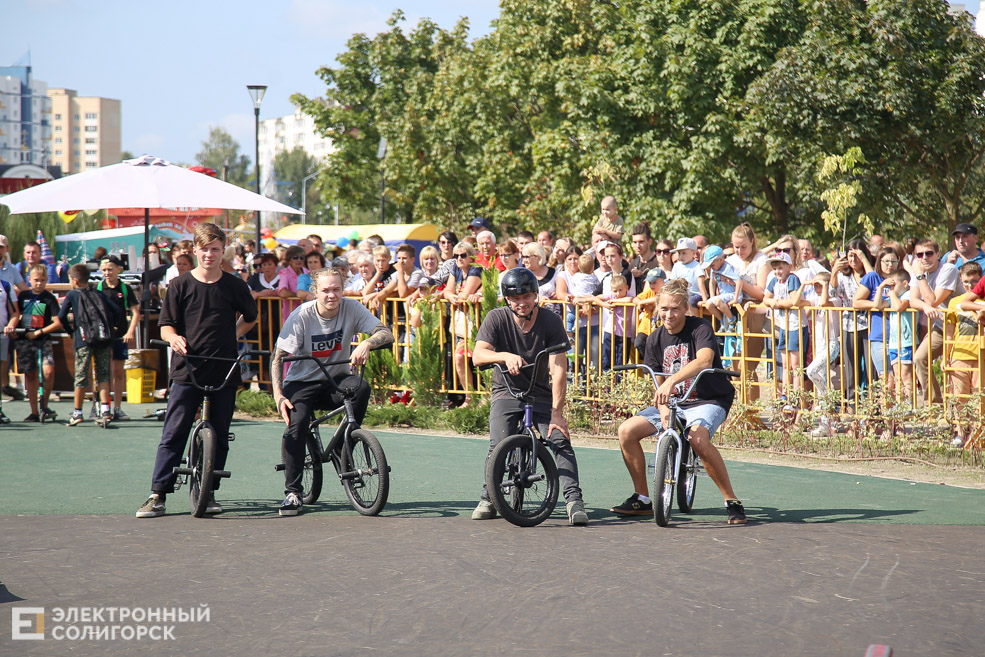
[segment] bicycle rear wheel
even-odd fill
[[[352,432],[350,436],[351,452],[342,447],[343,487],[353,507],[362,515],[376,515],[381,512],[387,502],[389,487],[389,469],[383,449],[376,437],[368,431],[360,429]]]
[[[317,432],[307,442],[307,449],[303,468],[302,483],[302,502],[306,505],[314,504],[319,498],[323,483],[323,465],[318,453],[317,444]]]
[[[677,449],[676,441],[670,436],[665,436],[660,442],[656,454],[654,466],[653,498],[652,502],[655,522],[660,526],[668,526],[671,517],[674,494],[674,473]]]
[[[197,518],[204,517],[212,491],[212,487],[215,458],[215,433],[210,425],[200,424],[193,432],[188,466],[193,470],[190,479],[190,504],[192,515]]]
[[[495,447],[488,460],[485,474],[487,489],[491,502],[502,517],[514,525],[526,527],[536,526],[548,518],[555,508],[559,492],[558,475],[556,465],[546,446],[538,444],[535,464],[531,436],[524,434],[517,434],[504,439]]]
[[[677,484],[677,501],[679,510],[683,513],[690,513],[692,509],[695,495],[699,462],[696,454],[686,439],[682,441],[683,450]]]

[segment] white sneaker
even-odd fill
[[[830,436],[832,432],[830,422],[827,416],[822,416],[817,427],[811,432],[812,437],[817,438],[821,438]]]
[[[478,503],[471,516],[471,520],[486,520],[495,518],[497,514],[495,507],[491,502],[483,500]]]

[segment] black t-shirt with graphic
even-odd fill
[[[697,350],[708,347],[714,351],[712,367],[722,369],[722,362],[718,345],[711,323],[704,319],[688,316],[681,331],[672,335],[662,326],[654,330],[649,337],[646,344],[644,363],[656,371],[674,374],[696,358]],[[716,404],[728,412],[734,400],[735,390],[728,377],[722,374],[710,373],[702,376],[689,398],[678,405],[683,408],[709,403]],[[692,380],[688,379],[675,386],[675,394],[682,395],[691,384]]]
[[[29,289],[20,293],[17,300],[17,305],[21,315],[19,328],[32,329],[40,329],[51,324],[54,316],[58,313],[59,307],[56,297],[50,292],[46,290],[38,294]],[[43,339],[48,339],[46,335]]]

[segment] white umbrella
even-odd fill
[[[43,183],[15,193],[0,197],[0,203],[9,207],[11,214],[76,210],[88,208],[145,207],[145,272],[149,271],[149,255],[146,248],[149,240],[149,208],[201,208],[205,207],[304,214],[298,210],[236,186],[170,163],[160,158],[145,155],[137,158]]]

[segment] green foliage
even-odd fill
[[[387,206],[401,217],[456,228],[476,213],[489,217],[500,234],[546,227],[587,241],[600,194],[614,194],[628,223],[656,221],[656,233],[670,237],[701,232],[714,240],[726,240],[740,213],[760,231],[825,238],[818,174],[825,155],[860,147],[867,159],[855,174],[861,184],[852,209],[900,232],[957,220],[972,221],[985,209],[985,41],[976,35],[966,15],[952,17],[944,0],[793,2],[785,0],[706,1],[642,0],[608,4],[591,0],[502,0],[500,16],[491,33],[469,43],[464,19],[449,32],[424,19],[408,32],[400,11],[391,17],[388,30],[372,38],[356,34],[334,67],[319,69],[329,100],[294,98],[339,149],[328,158],[324,192],[347,208],[369,211],[378,205],[380,164],[375,155],[381,135],[390,144],[385,159]]]
[[[431,407],[440,405],[444,396],[442,390],[444,383],[444,360],[441,356],[441,347],[439,342],[440,314],[436,306],[426,302],[421,302],[417,305],[421,311],[421,325],[417,330],[415,343],[411,346],[412,354],[408,361],[407,372],[408,380],[414,383],[413,395],[418,406]]]
[[[836,236],[841,232],[841,249],[845,247],[849,214],[855,214],[857,224],[862,228],[863,234],[871,234],[875,231],[871,221],[865,214],[853,212],[863,188],[857,178],[860,166],[866,162],[859,147],[853,147],[843,155],[830,155],[824,159],[821,169],[817,175],[819,182],[831,185],[821,193],[821,200],[827,204],[827,209],[821,213],[825,229]]]
[[[239,153],[239,145],[230,134],[220,127],[212,126],[209,131],[209,138],[202,142],[202,150],[196,154],[195,159],[198,164],[216,170],[220,179],[224,168],[228,164],[226,172],[226,181],[244,188],[253,188],[248,183],[253,180],[255,171],[251,165],[251,160],[247,155]]]
[[[390,387],[398,385],[402,379],[402,368],[396,361],[392,349],[387,348],[372,351],[365,367],[365,378],[370,384],[372,391],[372,400],[378,403],[382,403],[390,393]]]
[[[479,405],[455,408],[446,412],[443,419],[448,425],[450,429],[462,434],[489,434],[489,405],[486,401]]]
[[[364,424],[370,426],[409,427],[432,430],[450,430],[462,434],[488,434],[489,428],[488,420],[489,408],[487,402],[475,407],[459,408],[443,411],[435,407],[407,406],[401,403],[391,404],[387,403],[377,406],[372,406],[368,409]]]
[[[318,170],[318,163],[316,159],[308,154],[302,147],[296,146],[293,150],[281,152],[276,155],[273,162],[274,176],[278,183],[287,183],[278,185],[277,195],[281,201],[294,207],[300,208],[303,204],[301,198],[304,178]],[[308,181],[305,191],[309,198],[308,208],[313,209],[314,202],[317,201],[317,193],[313,188],[314,179]]]
[[[265,418],[273,418],[277,417],[277,410],[272,395],[268,392],[248,390],[239,390],[236,396],[236,409],[252,417]]]
[[[500,289],[499,282],[500,274],[495,267],[490,267],[482,270],[482,305],[480,311],[480,325],[484,320],[489,311],[502,305],[498,297]]]
[[[63,255],[67,255],[71,259],[79,256],[79,254],[58,252],[55,236],[63,234],[101,229],[101,221],[105,216],[105,211],[101,210],[93,215],[80,212],[71,223],[65,224],[56,212],[32,213],[11,215],[0,197],[0,234],[7,236],[9,243],[9,255],[11,262],[17,264],[22,258],[24,243],[36,239],[37,231],[41,230],[58,260]]]

